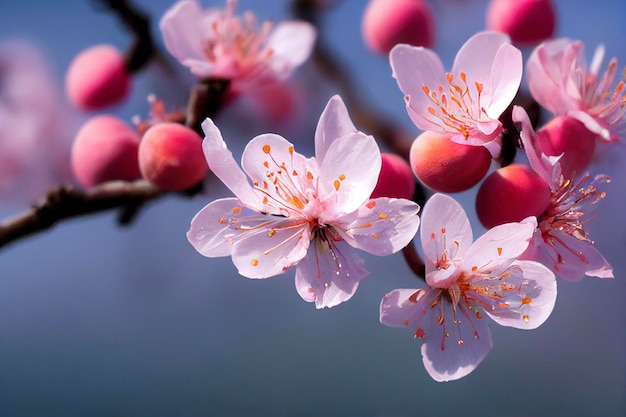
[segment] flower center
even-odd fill
[[[475,81],[473,87],[468,84],[466,75],[463,71],[459,73],[460,83],[456,81],[451,73],[446,73],[446,78],[448,82],[448,86],[438,86],[435,90],[431,90],[426,84],[421,88],[432,103],[427,109],[430,116],[430,121],[442,127],[447,131],[453,133],[459,133],[467,139],[476,129],[476,124],[483,122],[492,122],[481,102],[481,97],[483,90],[483,84]]]
[[[212,23],[212,36],[206,43],[204,50],[206,56],[209,61],[221,67],[222,72],[231,72],[251,70],[260,72],[267,66],[268,60],[273,55],[273,50],[265,47],[266,40],[273,26],[271,22],[264,22],[259,29],[256,17],[253,12],[245,12],[242,17],[234,17],[234,11],[236,4],[236,0],[228,0],[226,10]]]
[[[563,233],[572,237],[579,241],[583,241],[593,244],[584,229],[584,224],[587,220],[595,204],[606,196],[606,192],[598,190],[598,185],[604,183],[610,183],[610,178],[605,175],[598,175],[592,178],[588,173],[576,183],[562,177],[557,187],[553,190],[550,207],[539,219],[539,226],[544,240],[549,246],[554,247],[555,243],[559,243],[583,262],[588,262],[582,251],[572,249],[559,237],[558,233]],[[558,272],[559,265],[564,263],[561,255],[557,253],[557,259],[553,259],[555,268]]]
[[[607,125],[611,126],[617,123],[623,118],[626,113],[626,93],[625,89],[626,85],[624,80],[620,80],[612,90],[611,86],[617,74],[617,59],[613,58],[610,62],[606,71],[600,80],[596,73],[591,72],[587,74],[582,68],[578,68],[581,98],[584,108],[592,115],[603,120]],[[600,133],[605,140],[610,140],[610,132],[606,129]],[[626,68],[622,73],[622,78],[626,78]]]

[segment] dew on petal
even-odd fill
[[[523,315],[522,318],[525,323],[528,323],[529,321],[529,316],[527,315]]]

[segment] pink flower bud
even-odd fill
[[[498,225],[511,222],[518,222],[529,216],[539,216],[550,206],[550,187],[540,176],[527,165],[519,164],[513,164],[496,170],[487,177],[479,188],[476,199],[476,209],[479,220],[487,229]]]
[[[382,163],[381,169],[376,187],[372,193],[371,198],[386,197],[412,199],[415,192],[416,183],[414,175],[409,164],[401,157],[397,155],[388,153],[381,153]]]
[[[366,45],[373,51],[380,54],[387,54],[396,44],[401,43],[417,46],[433,47],[435,33],[434,21],[429,4],[422,0],[371,0],[365,10],[362,22],[362,32]]]
[[[130,75],[126,69],[123,55],[114,47],[110,45],[95,45],[81,52],[71,62],[66,75],[66,92],[71,103],[78,108],[89,111],[102,109],[117,103],[126,97],[130,84]]]
[[[72,168],[77,179],[83,186],[88,187],[111,180],[133,180],[138,179],[140,175],[137,157],[139,142],[139,136],[131,127],[115,116],[107,115],[101,115],[89,119],[78,131],[74,141],[71,154]]]
[[[554,6],[552,0],[491,0],[487,10],[487,28],[508,34],[513,42],[519,44],[536,44],[553,36],[556,24],[556,15]]]
[[[199,183],[209,171],[202,149],[202,138],[194,131],[180,124],[167,122],[154,125],[146,131],[140,143],[138,156],[140,170],[144,178],[164,189],[170,191],[179,191],[187,189]]]
[[[557,156],[563,154],[559,160],[562,175],[567,179],[571,179],[583,173],[590,164],[594,154],[596,139],[596,134],[590,131],[578,120],[567,116],[557,116],[552,119],[537,132],[539,142],[542,152],[549,156]]]
[[[458,192],[466,190],[478,183],[485,175],[490,167],[491,155],[485,147],[465,145],[450,141],[447,135],[435,132],[426,131],[417,137],[411,146],[410,155],[410,163],[414,173],[423,184],[436,191],[450,193]]]

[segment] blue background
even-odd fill
[[[624,146],[601,147],[592,169],[614,177],[596,218],[587,226],[598,247],[615,268],[615,280],[586,279],[577,283],[559,281],[559,295],[554,313],[540,329],[529,332],[491,325],[495,347],[487,358],[470,376],[454,383],[434,383],[422,366],[418,344],[407,331],[385,327],[378,322],[378,306],[383,295],[392,289],[420,286],[399,254],[383,259],[364,255],[370,273],[351,301],[331,310],[317,311],[296,294],[292,271],[268,280],[251,280],[238,276],[229,258],[207,259],[197,254],[184,237],[192,216],[211,199],[228,191],[213,185],[211,195],[188,200],[170,196],[147,207],[132,228],[119,229],[111,213],[73,220],[45,233],[0,250],[0,416],[450,416],[626,416],[626,260],[626,221],[623,214],[626,175]],[[95,12],[87,0],[29,1],[0,3],[0,39],[17,36],[35,41],[46,51],[61,87],[64,71],[75,53],[95,43],[111,43],[125,49],[129,40],[113,16]],[[359,27],[365,1],[339,0],[324,20],[326,39],[354,76],[362,98],[415,135],[419,133],[406,114],[403,101],[386,59],[368,53],[362,42]],[[556,0],[559,16],[558,35],[585,40],[589,57],[598,43],[605,43],[608,56],[618,56],[621,69],[626,63],[625,1]],[[457,50],[467,38],[484,27],[485,0],[433,0],[437,21],[437,50],[448,68]],[[184,73],[155,64],[135,77],[131,98],[113,111],[128,120],[147,111],[145,96],[152,91],[181,105],[187,92]],[[338,90],[332,85],[312,80],[312,65],[298,70],[299,79],[308,81],[308,89],[322,92],[308,106],[304,128],[278,128],[305,153],[312,147],[312,129],[327,99]],[[247,116],[227,108],[218,120],[237,156],[246,139],[271,129],[256,122],[231,124]],[[264,20],[286,17],[286,1],[247,1],[241,1],[238,10],[255,9]],[[158,19],[172,2],[143,0],[136,2]],[[456,195],[473,218],[473,190]],[[162,41],[155,25],[155,39]]]

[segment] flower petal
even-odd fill
[[[335,224],[334,227],[351,246],[379,256],[385,256],[396,252],[405,247],[411,240],[417,231],[420,220],[417,214],[420,206],[407,199],[379,198],[370,200],[352,214],[343,218],[341,224]]]
[[[496,226],[489,230],[473,243],[466,253],[463,262],[465,270],[480,274],[498,274],[503,268],[507,268],[511,263],[515,259],[527,249],[536,227],[530,222],[524,223],[509,223]]]
[[[205,134],[203,142],[203,149],[209,168],[235,195],[244,205],[259,211],[263,208],[262,195],[254,190],[248,181],[245,174],[236,162],[222,137],[221,133],[209,117],[202,124],[202,128]]]
[[[492,339],[486,320],[475,315],[463,301],[457,304],[457,315],[463,315],[456,318],[451,303],[443,296],[438,307],[429,309],[423,322],[424,326],[423,344],[421,349],[424,365],[431,377],[437,381],[442,382],[460,379],[473,371],[487,355],[492,347]]]
[[[259,193],[263,195],[262,204],[259,211],[283,215],[288,217],[303,216],[302,211],[309,202],[307,191],[311,186],[312,179],[316,176],[316,172],[312,173],[307,169],[307,162],[305,157],[295,152],[293,145],[281,136],[274,134],[262,134],[252,139],[245,148],[242,157],[242,167]]]
[[[492,308],[484,308],[485,312],[498,324],[521,329],[535,329],[545,322],[553,310],[556,301],[557,291],[556,279],[553,272],[540,263],[532,261],[515,261],[511,266],[511,273],[500,280],[475,280],[472,285],[480,285],[483,291],[490,293],[482,299],[491,302]]]
[[[343,101],[339,95],[335,95],[330,99],[322,113],[318,122],[315,134],[315,152],[317,161],[320,165],[324,159],[327,151],[330,146],[336,139],[353,133],[357,133],[357,129],[353,124],[348,113],[348,111]]]
[[[421,349],[424,365],[431,377],[437,381],[448,381],[458,379],[470,373],[486,356],[492,346],[490,331],[485,321],[468,308],[465,302],[458,303],[455,312],[449,300],[439,289],[415,290],[402,289],[389,292],[382,300],[380,310],[380,322],[391,327],[408,327],[414,331],[414,338],[422,340],[423,345]]]
[[[429,119],[428,107],[433,106],[430,98],[424,91],[423,86],[429,87],[434,92],[438,86],[448,86],[443,65],[437,54],[429,49],[402,44],[398,44],[392,49],[389,56],[392,71],[400,89],[405,95],[406,104],[408,113],[416,126],[423,130],[442,131],[442,127]]]
[[[391,327],[408,327],[409,325],[413,328],[418,328],[424,316],[422,312],[423,305],[418,303],[427,293],[431,293],[431,297],[440,290],[425,289],[397,289],[390,292],[383,297],[380,307],[380,322],[385,325]]]
[[[506,34],[492,31],[484,31],[476,34],[468,39],[459,50],[455,58],[452,68],[452,72],[455,76],[462,72],[466,74],[468,80],[481,82],[485,84],[490,83],[496,57],[501,47],[506,44],[510,44],[510,39]]]
[[[276,25],[269,35],[266,42],[266,46],[272,53],[270,60],[271,69],[275,77],[280,80],[285,78],[290,75],[294,68],[303,63],[310,55],[315,43],[316,35],[316,31],[315,27],[307,22],[301,21],[284,21]]]
[[[570,84],[568,80],[571,72],[575,67],[575,63],[582,50],[583,45],[579,42],[573,42],[565,38],[544,41],[533,50],[526,64],[526,71],[528,86],[531,94],[538,103],[554,114],[563,114],[572,108],[572,101],[568,94],[566,87]]]
[[[213,201],[198,212],[192,220],[190,229],[187,233],[187,238],[197,251],[203,255],[209,257],[230,256],[233,242],[243,233],[240,227],[253,228],[268,221],[266,216],[259,215],[245,208],[237,198],[227,198]]]
[[[441,260],[442,254],[446,252],[448,258],[453,259],[462,257],[471,245],[473,238],[471,226],[466,214],[461,205],[452,198],[443,194],[435,194],[426,203],[421,216],[421,243],[424,251],[426,268],[427,273],[436,269],[435,264]]]
[[[187,66],[191,67],[193,73],[198,76],[207,76],[211,74],[213,66],[208,62],[203,53],[202,46],[202,42],[205,38],[204,27],[210,27],[210,23],[207,23],[207,19],[214,14],[212,10],[207,11],[203,11],[198,1],[194,0],[183,0],[175,3],[163,16],[160,21],[159,26],[164,38],[165,45],[169,52],[180,62]]]
[[[331,144],[325,157],[321,162],[318,183],[319,198],[325,205],[325,210],[320,217],[320,222],[331,225],[335,219],[341,215],[355,211],[368,200],[377,183],[382,163],[379,149],[373,137],[357,132],[337,139]]]
[[[485,87],[484,94],[486,112],[489,117],[493,119],[498,119],[514,99],[519,89],[522,78],[523,66],[522,54],[520,50],[509,44],[502,44],[498,50],[493,60],[490,81]]]
[[[311,237],[308,222],[301,219],[291,220],[276,216],[264,216],[267,222],[253,226],[238,225],[239,229],[246,233],[233,243],[232,250],[232,259],[240,274],[249,278],[265,278],[284,273],[292,266],[298,263],[306,255]]]
[[[546,243],[539,233],[535,237],[535,244],[539,250],[539,261],[555,272],[560,277],[569,281],[579,281],[586,275],[601,278],[613,278],[613,268],[591,242],[587,240],[578,239],[566,233],[552,232],[550,241],[553,244]]]
[[[526,110],[522,107],[518,106],[514,106],[512,112],[512,119],[515,123],[519,124],[518,129],[520,132],[520,137],[531,168],[548,184],[552,183],[554,167],[557,163],[558,159],[550,158],[545,155],[542,150],[536,133],[533,128]]]
[[[315,303],[317,309],[333,307],[351,298],[356,291],[360,280],[369,273],[364,268],[363,261],[357,255],[354,249],[341,239],[335,240],[336,237],[327,235],[323,238],[317,237],[312,241],[307,254],[299,263],[296,271],[295,282],[296,288],[301,297],[306,301]]]

